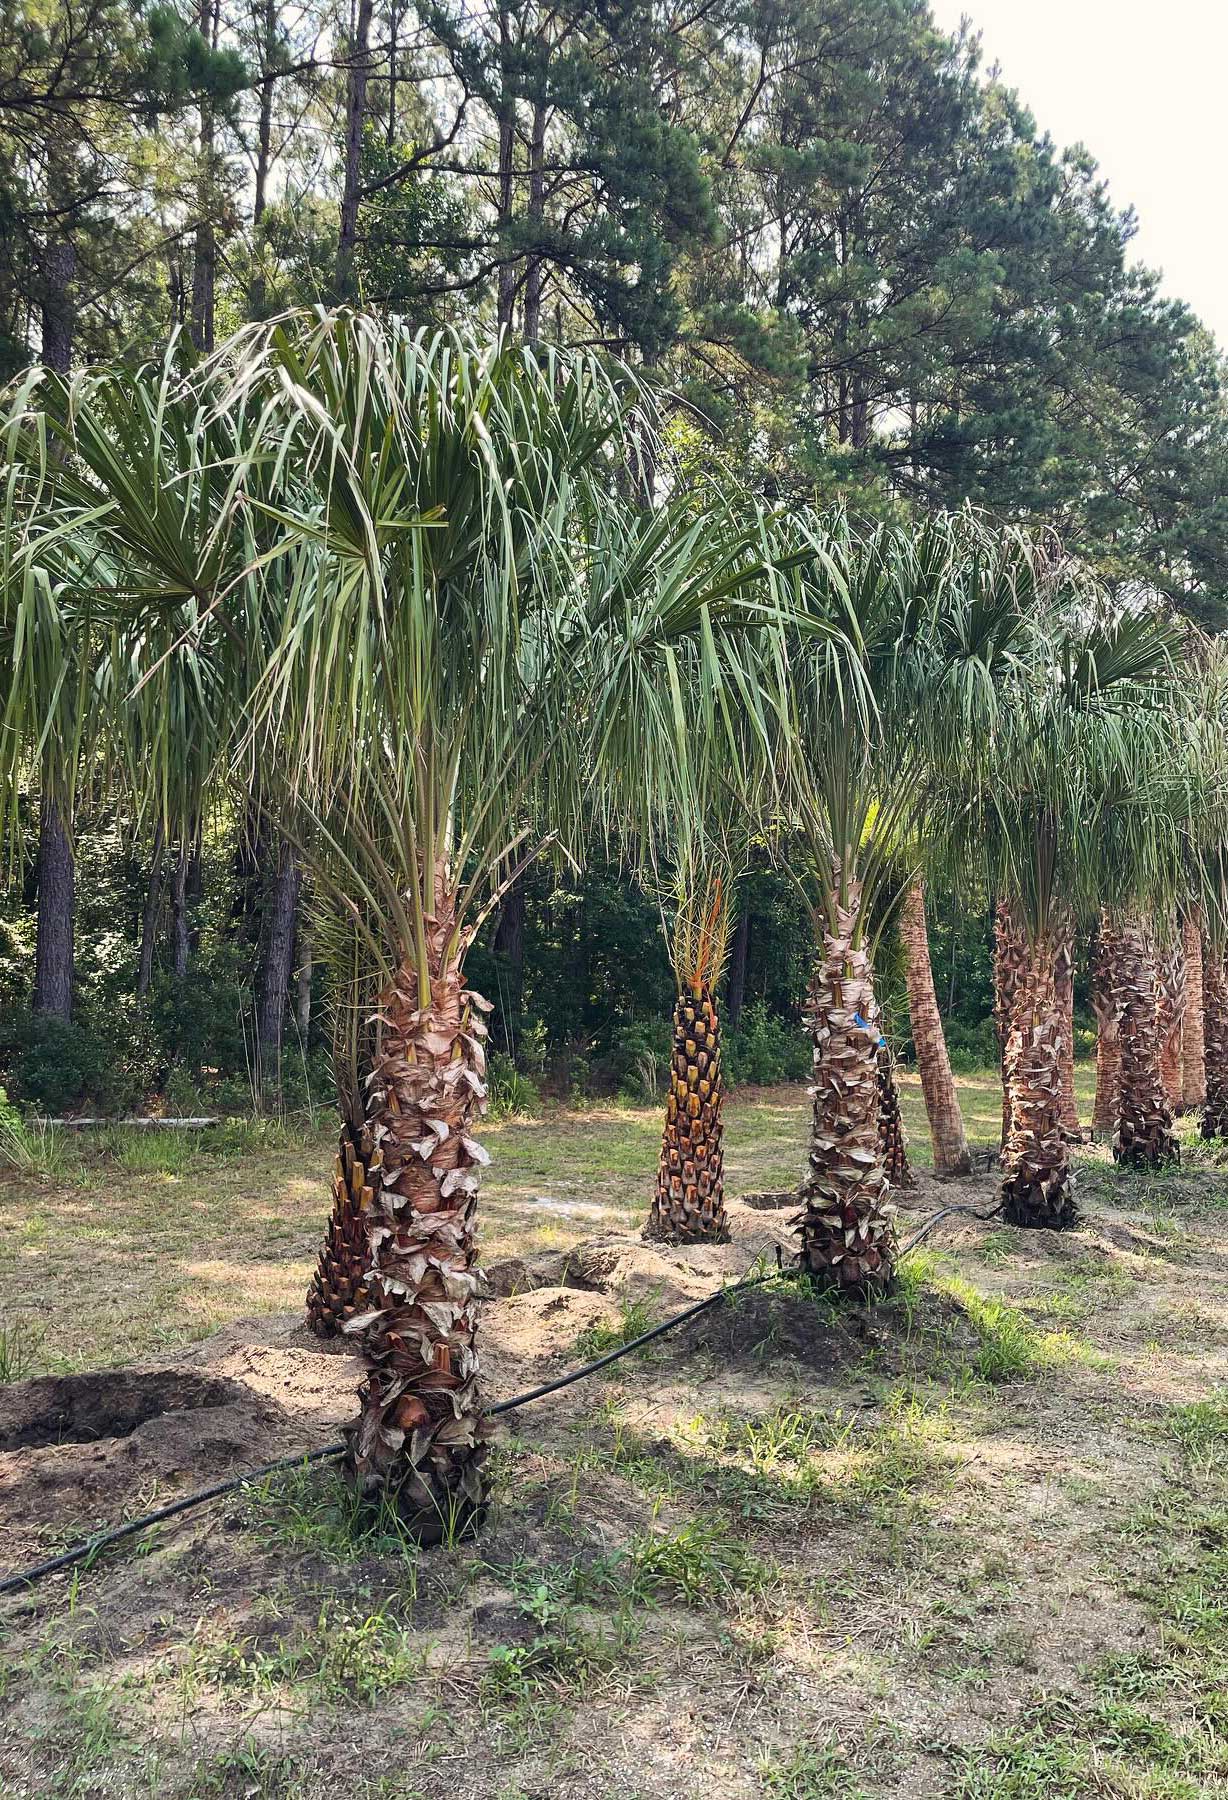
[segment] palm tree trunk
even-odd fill
[[[724,1203],[722,1106],[724,1093],[718,1014],[708,981],[698,981],[676,1000],[670,1084],[655,1191],[644,1238],[672,1242],[728,1242],[730,1235]]]
[[[883,1042],[878,1049],[877,1072],[879,1099],[878,1124],[879,1145],[885,1176],[892,1187],[912,1186],[913,1178],[907,1155],[907,1133],[903,1120],[893,1058],[887,1044]]]
[[[1120,1089],[1117,1127],[1113,1140],[1113,1159],[1133,1166],[1156,1167],[1180,1156],[1172,1125],[1172,1115],[1161,1077],[1161,1048],[1154,951],[1140,918],[1127,914],[1117,933],[1116,976],[1116,1002],[1120,1025]]]
[[[823,1284],[855,1295],[884,1290],[893,1278],[896,1253],[894,1213],[879,1150],[877,1053],[879,1036],[878,1014],[867,952],[854,942],[861,902],[860,882],[844,883],[839,862],[834,863],[834,894],[845,894],[845,904],[834,901],[834,931],[825,922],[821,952],[806,1011],[814,1048],[813,1112],[808,1175],[802,1190],[799,1265]]]
[[[368,1308],[346,1326],[360,1336],[367,1374],[360,1391],[361,1416],[348,1430],[348,1465],[362,1494],[390,1496],[420,1541],[451,1540],[478,1520],[485,1504],[484,1462],[487,1434],[478,1393],[475,1341],[480,1284],[474,1223],[481,1166],[489,1157],[471,1133],[486,1096],[483,1014],[490,1004],[464,987],[455,921],[455,896],[437,876],[433,916],[426,922],[427,985],[420,987],[417,961],[406,961],[378,1003],[381,1025],[366,1113],[381,1178],[363,1215],[367,1226]]]
[[[1117,1012],[1115,964],[1116,943],[1108,916],[1105,912],[1101,917],[1093,969],[1092,1000],[1097,1019],[1097,1061],[1096,1090],[1093,1115],[1093,1132],[1100,1138],[1111,1137],[1116,1126],[1120,1083],[1120,1026]]]
[[[1026,949],[1026,960],[1015,986],[1015,1005],[1004,1059],[1009,1093],[1010,1125],[1004,1152],[1004,1171],[1001,1193],[1004,1220],[1020,1227],[1063,1229],[1077,1220],[1068,1142],[1061,1126],[1061,1044],[1063,1025],[1055,978],[1055,942],[1044,933]]]
[[[1058,945],[1055,958],[1055,988],[1062,1030],[1059,1061],[1061,1086],[1060,1097],[1060,1118],[1063,1129],[1077,1137],[1080,1127],[1074,1081],[1074,1021],[1073,1017],[1074,983],[1073,947],[1069,937],[1063,936]]]
[[[1209,943],[1203,965],[1205,1060],[1205,1092],[1200,1121],[1201,1134],[1206,1139],[1228,1137],[1228,960],[1223,950]]]
[[[294,941],[301,877],[299,863],[289,843],[280,838],[265,922],[264,940],[257,982],[256,1032],[262,1083],[280,1092],[285,1019],[293,961]]]
[[[898,931],[903,946],[910,1021],[932,1141],[935,1174],[941,1176],[969,1174],[971,1161],[961,1110],[951,1068],[934,986],[926,922],[923,882],[918,878],[905,890]]]
[[[1204,984],[1201,922],[1197,911],[1192,910],[1186,915],[1183,925],[1183,938],[1186,966],[1186,993],[1182,1029],[1182,1087],[1181,1102],[1183,1110],[1195,1111],[1202,1105],[1206,1095],[1206,1079],[1204,1033]]]
[[[1161,1079],[1170,1108],[1176,1113],[1182,1101],[1181,1045],[1186,993],[1186,972],[1183,937],[1173,930],[1162,953],[1156,956],[1157,1002],[1157,1025],[1159,1034]]]
[[[1002,1124],[1001,1147],[1004,1160],[1011,1127],[1011,1093],[1007,1070],[1007,1050],[1019,985],[1025,977],[1028,958],[1026,939],[1015,906],[1008,897],[1000,896],[995,910],[994,931],[994,1015],[1000,1046],[1000,1066],[1002,1085]]]

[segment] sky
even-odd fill
[[[1116,206],[1132,205],[1139,219],[1134,251],[1142,261],[1163,271],[1165,291],[1187,301],[1228,351],[1228,0],[930,0],[938,25],[953,30],[966,15],[982,36],[984,68],[998,63],[1005,84],[1017,90],[1038,122],[1061,145],[1082,142],[1098,160]]]

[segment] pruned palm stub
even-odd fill
[[[1120,1052],[1118,1119],[1112,1145],[1114,1160],[1135,1166],[1154,1167],[1179,1159],[1179,1147],[1173,1128],[1172,1111],[1162,1077],[1161,1023],[1154,952],[1147,929],[1136,914],[1122,919],[1117,934],[1114,964]]]
[[[474,1222],[481,1166],[488,1156],[471,1133],[486,1102],[483,1013],[489,1004],[463,986],[459,957],[448,958],[445,946],[456,941],[450,901],[438,896],[434,916],[426,921],[430,992],[420,994],[415,966],[407,961],[379,1001],[379,1037],[370,1083],[368,1119],[382,1175],[367,1217],[370,1308],[346,1325],[360,1336],[368,1372],[360,1392],[361,1415],[348,1430],[350,1462],[364,1491],[390,1490],[411,1527],[424,1542],[451,1536],[479,1516],[485,1499],[482,1470],[487,1437],[478,1394],[475,1340],[480,1287]]]
[[[1056,987],[1054,943],[1044,935],[1030,947],[1016,982],[1012,1023],[1005,1051],[1005,1074],[1010,1124],[1003,1151],[1004,1171],[1001,1192],[1004,1218],[1010,1223],[1031,1228],[1066,1228],[1077,1220],[1069,1150],[1061,1118],[1061,1064],[1063,1024]]]
[[[367,1217],[373,1207],[380,1178],[380,1163],[367,1124],[356,1127],[347,1122],[342,1128],[338,1156],[334,1166],[332,1209],[317,1268],[307,1295],[308,1325],[321,1337],[333,1336],[366,1307],[368,1255]]]
[[[879,1147],[878,1012],[867,951],[855,941],[861,897],[858,883],[847,883],[847,904],[834,906],[835,930],[824,929],[822,954],[808,1002],[807,1019],[814,1047],[813,1117],[808,1174],[802,1190],[804,1208],[793,1222],[801,1228],[800,1266],[822,1283],[858,1293],[884,1289],[894,1274],[896,1248],[894,1214]]]
[[[644,1236],[667,1241],[727,1241],[730,1234],[724,1205],[722,1125],[723,1083],[718,1015],[708,982],[700,981],[678,998],[675,1008],[669,1091],[655,1193]]]
[[[913,1180],[907,1153],[907,1134],[903,1119],[893,1060],[887,1044],[881,1044],[878,1053],[879,1120],[879,1143],[884,1172],[890,1185],[896,1187],[911,1185]]]
[[[1228,1137],[1228,966],[1223,951],[1208,944],[1204,962],[1204,1008],[1205,1099],[1201,1111],[1200,1123],[1202,1136],[1207,1140]]]

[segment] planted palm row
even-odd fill
[[[1133,918],[1179,901],[1224,836],[1215,742],[1174,715],[1179,634],[1163,620],[1121,612],[1046,548],[967,514],[857,529],[844,517],[774,515],[724,487],[689,492],[663,444],[652,447],[666,501],[647,505],[631,472],[644,451],[644,397],[631,372],[588,356],[485,345],[341,312],[293,316],[241,332],[206,363],[60,377],[34,373],[8,397],[3,524],[4,775],[10,800],[32,768],[53,768],[58,814],[70,820],[83,783],[124,781],[140,818],[172,842],[226,789],[257,796],[313,875],[330,969],[341,1134],[328,1233],[308,1305],[316,1330],[354,1335],[365,1367],[348,1466],[363,1492],[390,1493],[422,1539],[453,1533],[482,1511],[487,1428],[478,1383],[476,1219],[486,1096],[486,1001],[465,981],[465,954],[484,921],[535,857],[578,857],[596,825],[647,873],[667,869],[665,912],[678,986],[670,1083],[650,1232],[686,1242],[724,1233],[718,991],[738,849],[755,837],[769,846],[806,895],[814,923],[812,1131],[798,1219],[800,1265],[829,1289],[859,1297],[885,1290],[897,1260],[891,1182],[902,1174],[873,975],[881,934],[901,916],[939,1167],[965,1168],[968,1154],[929,975],[920,874],[928,866],[981,873],[1000,892],[1012,973],[1002,1015],[1008,1105],[1002,1199],[1014,1223],[1064,1226],[1075,1216],[1062,1082],[1070,1009],[1056,971],[1075,925],[1109,908],[1116,956],[1122,1154],[1167,1154],[1162,1091],[1128,1061],[1158,1065],[1162,1031]],[[1224,972],[1214,884],[1202,877],[1210,993]],[[1208,1095],[1218,1074],[1219,1015],[1208,1018]]]

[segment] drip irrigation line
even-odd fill
[[[348,1446],[341,1442],[288,1456],[190,1494],[138,1518],[96,1534],[48,1560],[0,1580],[0,1595],[19,1591],[50,1575],[94,1557],[98,1552],[209,1501],[224,1496],[265,1477],[343,1455]],[[776,1269],[745,1278],[721,1289],[575,1370],[487,1408],[487,1417],[499,1416],[568,1387],[673,1330],[735,1294],[773,1281],[796,1279],[802,1271],[784,1268],[778,1264]],[[953,1213],[964,1213],[985,1221],[998,1215],[1000,1206],[986,1212],[955,1203],[934,1215],[899,1248],[898,1257],[906,1255],[944,1218]]]

